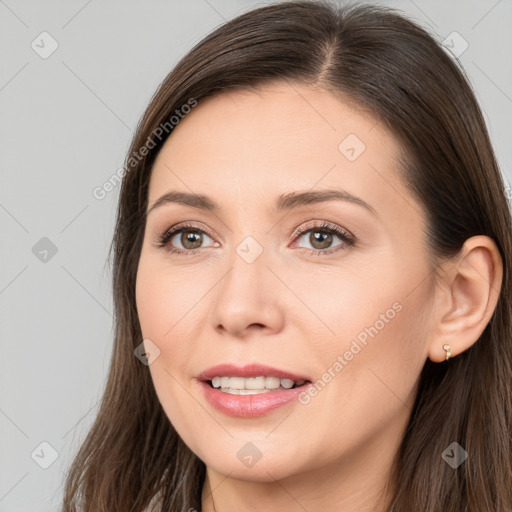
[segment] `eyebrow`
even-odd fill
[[[274,211],[277,212],[294,209],[303,206],[334,200],[350,202],[363,207],[375,215],[378,215],[375,209],[362,199],[343,190],[330,190],[295,192],[280,195],[274,206]],[[175,191],[171,191],[161,196],[149,209],[146,213],[146,216],[161,206],[171,203],[179,204],[211,212],[218,212],[221,208],[215,201],[206,195]]]

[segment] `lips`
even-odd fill
[[[197,377],[198,380],[204,382],[211,381],[215,376],[234,377],[241,377],[246,378],[262,376],[275,377],[282,379],[289,379],[296,382],[303,381],[311,382],[311,379],[307,376],[294,373],[284,370],[266,365],[255,363],[242,366],[238,366],[231,364],[221,364],[210,368],[200,373]]]
[[[298,397],[307,388],[312,385],[310,377],[266,365],[254,363],[243,366],[238,366],[231,364],[222,364],[207,369],[197,376],[200,388],[206,401],[218,411],[231,417],[246,418],[264,416],[279,408],[298,403]],[[215,388],[210,381],[216,377],[228,377],[232,381],[241,378],[248,379],[261,376],[281,379],[281,385],[278,389],[240,390],[233,389]],[[283,382],[289,386],[291,381],[302,384],[287,388],[282,386]]]

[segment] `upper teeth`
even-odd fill
[[[271,389],[277,389],[281,386],[284,388],[288,389],[292,388],[295,383],[298,386],[304,384],[305,380],[298,381],[294,381],[290,379],[280,379],[276,377],[262,376],[248,378],[238,377],[223,377],[217,376],[212,379],[212,387],[219,388],[256,390]]]

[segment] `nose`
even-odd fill
[[[283,328],[284,316],[282,294],[284,292],[282,284],[269,267],[269,258],[264,250],[253,262],[235,253],[231,261],[231,266],[217,285],[215,292],[215,301],[211,319],[213,327],[221,334],[229,333],[233,336],[245,338],[251,331],[268,334],[279,332]]]

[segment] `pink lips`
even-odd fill
[[[217,410],[227,415],[237,417],[252,417],[264,415],[279,407],[283,406],[297,400],[299,396],[311,383],[309,378],[265,365],[253,364],[240,367],[229,364],[223,364],[207,369],[197,377],[206,399]],[[300,386],[290,389],[281,389],[250,395],[236,395],[223,392],[210,386],[209,382],[214,376],[241,377],[247,378],[261,376],[275,376],[281,379],[290,379],[294,381],[309,381]]]

